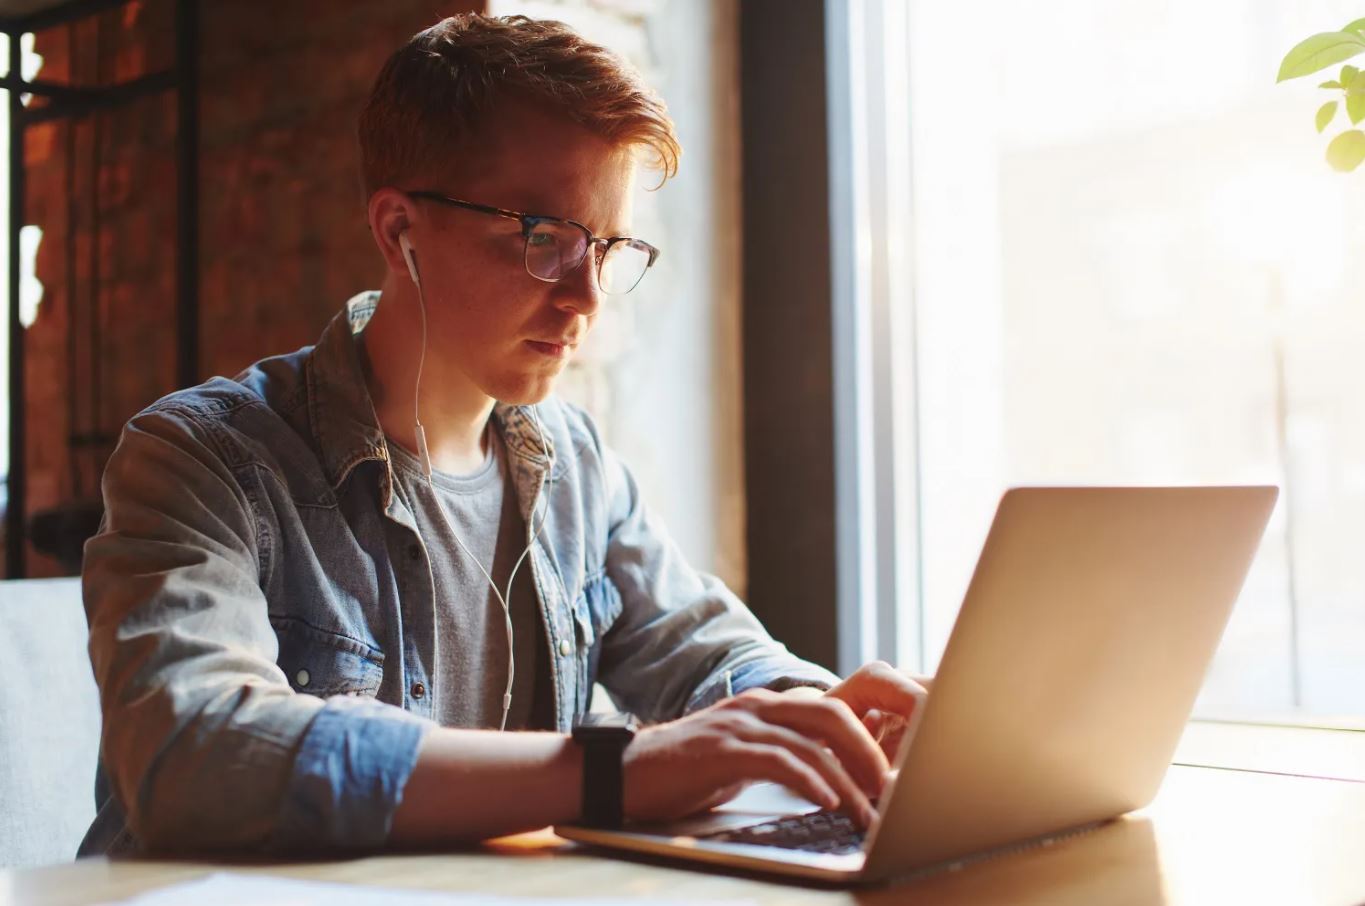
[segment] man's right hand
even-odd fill
[[[690,815],[726,802],[752,781],[774,781],[824,807],[842,810],[866,827],[876,818],[870,800],[879,796],[890,768],[885,754],[849,706],[835,697],[803,698],[755,688],[680,719],[643,729],[623,752],[625,817],[633,820],[662,821]]]

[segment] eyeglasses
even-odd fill
[[[598,286],[605,294],[622,295],[634,289],[659,256],[659,250],[646,242],[628,237],[596,237],[581,223],[561,218],[523,213],[456,199],[434,191],[409,191],[411,197],[519,221],[524,242],[524,266],[530,275],[545,282],[556,282],[576,270],[587,257],[589,249],[599,250],[596,256]]]

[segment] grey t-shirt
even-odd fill
[[[499,726],[507,677],[507,638],[503,607],[471,555],[486,569],[504,595],[514,565],[528,545],[529,536],[511,485],[506,449],[499,430],[490,421],[487,459],[476,472],[460,476],[434,470],[429,488],[417,457],[388,439],[397,487],[414,513],[417,525],[430,557],[437,604],[436,617],[433,716],[442,726],[495,729]],[[554,729],[554,707],[546,639],[528,556],[517,570],[509,601],[513,627],[515,671],[507,729]],[[467,551],[461,548],[451,533],[454,528]]]

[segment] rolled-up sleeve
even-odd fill
[[[271,849],[294,850],[341,848],[375,849],[386,842],[394,811],[401,800],[403,786],[414,768],[420,741],[432,724],[388,704],[338,696],[328,700],[304,734],[292,764],[279,821],[272,836]]]
[[[660,522],[641,500],[639,490],[629,470],[608,447],[598,444],[609,499],[610,531],[607,552],[607,572],[621,598],[622,611],[603,639],[600,680],[621,706],[648,720],[671,719],[751,688],[832,687],[839,678],[822,667],[796,657],[771,637],[744,603],[720,580],[692,568]]]
[[[170,406],[146,411],[127,425],[104,475],[105,523],[85,549],[83,592],[90,629],[89,652],[102,699],[102,762],[132,832],[143,848],[160,851],[245,850],[294,851],[376,847],[384,842],[423,735],[433,725],[390,705],[343,696],[324,699],[294,692],[277,665],[278,644],[261,587],[261,559],[269,534],[223,452],[226,441],[190,412]]]

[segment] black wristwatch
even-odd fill
[[[573,730],[572,737],[583,749],[582,805],[581,824],[602,828],[620,828],[623,822],[623,785],[622,756],[625,749],[635,736],[637,728],[633,715],[622,713],[608,714],[584,714]]]

